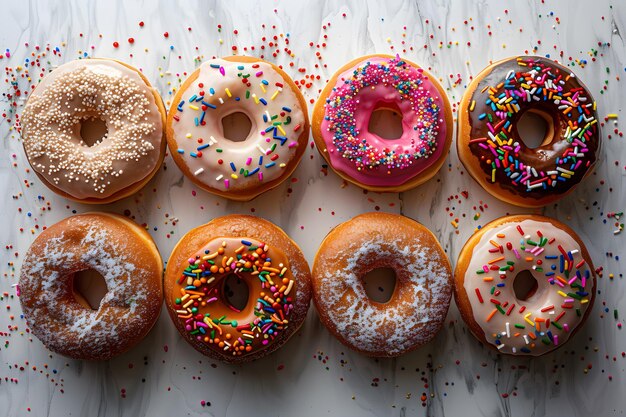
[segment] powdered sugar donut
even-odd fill
[[[24,259],[19,279],[20,301],[24,315],[33,334],[50,350],[75,359],[104,360],[116,356],[129,349],[143,339],[154,325],[161,310],[163,265],[158,251],[149,234],[135,223],[121,216],[107,213],[89,213],[70,217],[57,223],[43,231],[32,244]],[[108,289],[97,310],[92,309],[83,297],[76,293],[74,287],[74,274],[89,269],[97,271],[104,279]]]
[[[314,301],[322,323],[343,343],[353,349],[370,356],[389,357],[397,356],[416,348],[430,341],[440,329],[446,317],[452,293],[451,268],[446,256],[434,235],[422,225],[403,216],[381,213],[367,213],[355,217],[332,230],[323,241],[316,255],[313,268],[313,281]],[[377,268],[391,268],[395,273],[397,282],[391,299],[385,303],[375,302],[367,296],[363,282],[363,275]]]

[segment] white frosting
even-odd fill
[[[28,159],[35,170],[58,189],[78,199],[105,198],[146,178],[160,161],[163,134],[162,117],[150,88],[136,71],[112,60],[97,59],[71,61],[59,67],[46,76],[33,91],[24,109],[22,121],[24,146]],[[82,140],[80,133],[81,121],[97,116],[106,122],[108,133],[100,142],[89,147]]]
[[[344,269],[324,268],[328,273],[320,278],[317,300],[320,313],[325,315],[339,334],[350,344],[366,352],[384,349],[389,356],[394,356],[414,347],[424,344],[434,337],[446,316],[451,294],[451,282],[446,259],[442,259],[438,252],[425,245],[416,242],[410,246],[403,246],[400,241],[391,242],[376,234],[372,234],[371,239],[361,242],[355,242],[341,251],[323,259],[324,263],[330,263],[347,256],[348,262]],[[372,302],[366,293],[362,277],[356,275],[360,265],[373,257],[392,260],[394,264],[386,265],[397,271],[397,280],[396,289],[390,301],[393,305]],[[393,252],[384,248],[393,245]]]
[[[200,68],[199,77],[183,92],[182,103],[175,103],[171,111],[176,112],[172,125],[176,147],[170,151],[178,154],[194,176],[208,187],[222,191],[246,190],[281,177],[286,172],[283,167],[296,157],[299,137],[305,127],[305,115],[296,94],[279,73],[274,70],[270,64],[264,62],[244,63],[214,59],[203,63]],[[243,112],[250,120],[252,125],[250,134],[244,142],[234,142],[224,137],[222,118],[236,112]],[[242,82],[242,75],[248,74],[249,86]],[[282,123],[273,130],[265,132],[274,123]],[[215,107],[205,106],[203,102]],[[286,125],[288,116],[291,121]],[[276,139],[275,135],[285,139]],[[266,122],[264,115],[269,116]]]
[[[474,318],[484,332],[486,340],[496,346],[502,353],[540,355],[552,350],[568,340],[572,332],[579,324],[594,294],[580,296],[581,300],[567,295],[581,290],[560,281],[557,277],[569,281],[576,277],[577,269],[584,277],[586,269],[590,276],[585,279],[585,291],[590,292],[593,287],[594,273],[587,262],[576,268],[583,258],[580,247],[574,238],[564,231],[555,227],[551,223],[532,220],[525,220],[519,223],[506,223],[497,227],[487,230],[473,250],[472,257],[464,277],[464,287],[470,302]],[[518,273],[527,269],[539,283],[536,292],[525,301],[517,299],[513,287],[513,282]],[[562,255],[558,245],[573,256],[573,265],[568,278],[560,269],[560,259]],[[485,273],[476,273],[491,265],[505,266],[508,262],[514,262],[514,271],[489,270]],[[534,255],[528,251],[537,247],[527,243],[528,239],[538,243],[541,239],[536,231],[541,232],[548,241]],[[488,322],[487,317],[497,308],[492,299],[500,302],[505,314],[497,311]],[[561,312],[565,312],[557,321],[562,330],[552,323],[547,329],[545,320],[549,319],[551,323],[555,322]],[[503,246],[503,253],[499,251],[490,241]],[[496,295],[490,293],[494,286],[500,293]],[[581,279],[575,279],[571,285],[581,284]],[[501,257],[504,259],[489,264],[489,260],[494,260]],[[479,300],[476,289],[480,291],[483,301]],[[540,326],[540,332],[534,327],[538,322]],[[519,224],[524,236],[516,229]],[[507,242],[511,243],[511,250],[507,249]],[[549,338],[548,331],[557,339]],[[506,315],[514,302],[515,307]],[[488,277],[492,277],[493,281],[484,281]],[[519,258],[515,255],[514,250],[518,250]],[[573,308],[561,308],[569,304]],[[516,323],[524,328],[515,328]],[[520,240],[525,242],[523,250]],[[499,288],[495,284],[506,284]],[[541,339],[551,342],[546,344]],[[552,265],[556,265],[556,269],[552,269]],[[581,313],[577,316],[577,308]],[[529,333],[537,337],[532,338]]]

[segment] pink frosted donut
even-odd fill
[[[452,131],[452,115],[450,105],[445,92],[436,80],[422,68],[398,56],[370,55],[352,61],[340,69],[327,84],[315,106],[313,117],[313,133],[316,144],[321,153],[338,175],[359,186],[374,191],[402,192],[421,184],[434,176],[443,164],[451,143]],[[373,112],[382,108],[393,109],[402,115],[402,136],[397,139],[385,139],[367,129]]]

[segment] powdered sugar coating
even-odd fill
[[[340,335],[348,345],[358,350],[378,356],[396,356],[424,344],[432,339],[441,326],[446,316],[452,292],[450,267],[440,248],[434,247],[437,242],[430,234],[430,240],[419,234],[413,239],[408,238],[412,231],[400,234],[397,239],[389,238],[392,233],[382,234],[365,231],[359,235],[364,239],[355,238],[348,232],[334,230],[326,239],[334,239],[333,234],[350,235],[349,244],[339,251],[334,247],[322,248],[318,255],[314,269],[315,299],[320,316],[331,331]],[[388,267],[394,269],[397,279],[396,290],[388,303],[373,302],[366,294],[362,278],[365,273],[379,267]],[[385,230],[384,223],[379,229]]]
[[[137,337],[145,334],[152,327],[160,309],[161,289],[157,264],[148,262],[137,251],[135,245],[139,239],[121,235],[120,230],[110,230],[88,214],[65,220],[51,227],[34,242],[25,258],[20,279],[20,299],[24,314],[34,335],[50,350],[75,358],[90,359],[104,359],[126,350],[135,343]],[[76,301],[73,292],[73,273],[91,268],[101,274],[107,285],[108,291],[102,299],[98,310],[87,309]]]

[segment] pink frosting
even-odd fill
[[[333,168],[353,178],[360,183],[371,186],[397,186],[405,183],[421,173],[437,161],[444,151],[447,132],[447,126],[444,119],[444,102],[437,88],[423,70],[408,64],[398,56],[394,58],[375,57],[360,62],[337,77],[337,82],[327,99],[321,130]],[[403,135],[397,139],[385,139],[368,131],[369,120],[373,111],[381,106],[397,108],[402,115]]]

